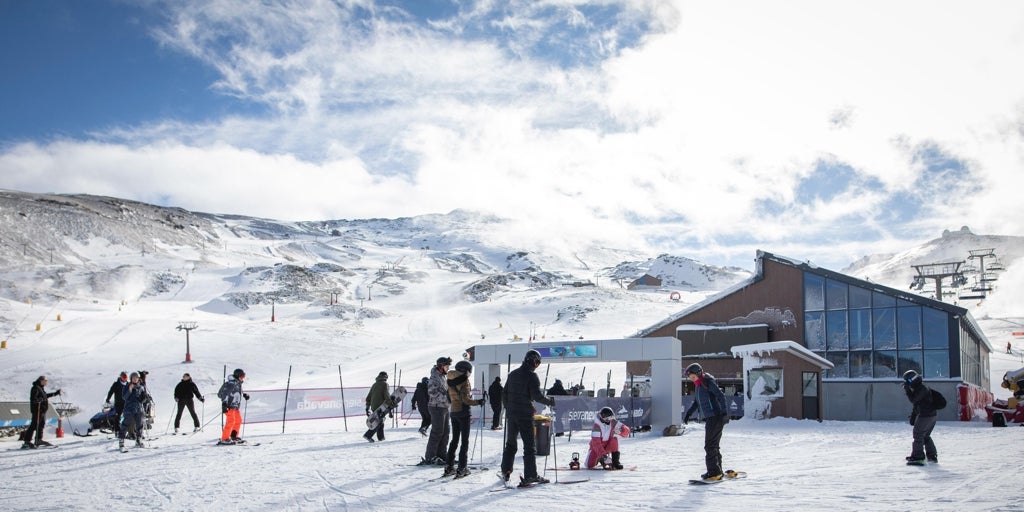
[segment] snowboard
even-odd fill
[[[383,403],[367,417],[366,424],[368,430],[376,429],[384,420],[388,413],[397,408],[401,403],[407,393],[406,389],[402,386],[398,386],[390,396],[390,401],[395,406],[389,406],[387,402]]]
[[[719,480],[714,480],[710,481],[701,479],[693,479],[689,480],[689,484],[700,485],[710,485],[717,484],[728,481],[746,478],[747,473],[742,471],[734,472],[733,476],[726,476]]]

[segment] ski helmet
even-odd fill
[[[450,357],[446,357],[442,356],[443,357],[439,357],[436,361],[437,366],[443,366],[450,365],[452,361]]]
[[[916,371],[912,370],[907,370],[903,375],[903,379],[905,383],[912,384],[918,384],[922,381],[922,377]]]
[[[469,361],[462,360],[455,364],[455,369],[460,372],[467,373],[471,373],[473,368],[472,365]]]
[[[603,420],[607,420],[615,416],[614,411],[609,407],[603,407],[599,412],[599,417]]]
[[[542,359],[540,353],[536,350],[531,349],[527,351],[524,357],[524,362],[529,362],[535,365],[539,365]]]
[[[233,371],[232,376],[236,379],[243,378],[245,375],[245,371],[239,368]]]
[[[687,375],[694,374],[698,375],[698,376],[703,374],[703,369],[701,365],[697,363],[691,363],[686,369],[684,373]]]

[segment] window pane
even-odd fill
[[[845,378],[849,377],[848,353],[844,351],[839,352],[830,352],[826,353],[826,359],[832,362],[836,366],[830,370],[826,370],[826,376],[832,378]]]
[[[895,308],[884,308],[882,309],[873,309],[872,316],[873,327],[872,331],[874,346],[875,350],[884,349],[896,349]]]
[[[945,378],[949,377],[949,355],[948,350],[924,350],[924,371],[922,375],[926,378]]]
[[[904,349],[921,348],[922,344],[921,339],[921,307],[897,308],[897,320],[898,332],[897,336],[899,349]]]
[[[854,286],[849,286],[849,309],[863,309],[871,307],[871,292],[866,289]]]
[[[802,397],[818,397],[818,374],[814,372],[802,372]]]
[[[804,317],[805,327],[805,333],[804,335],[806,346],[813,351],[824,352],[825,346],[824,313],[818,312],[805,313]]]
[[[824,309],[824,278],[817,275],[805,272],[804,274],[804,307],[805,311],[819,311]]]
[[[900,375],[909,370],[914,370],[920,373],[922,372],[922,351],[918,350],[900,350],[898,353],[898,374]]]
[[[748,381],[750,393],[752,397],[782,397],[783,393],[782,384],[783,384],[782,373],[782,369],[774,368],[762,368],[760,369],[752,369],[748,374]]]
[[[832,280],[826,280],[826,309],[830,310],[847,309],[848,305],[847,290],[848,286],[844,283]]]
[[[877,308],[888,307],[895,307],[895,299],[894,297],[877,292],[873,292],[872,297],[873,307]]]
[[[948,350],[949,346],[949,339],[948,314],[942,311],[926,307],[923,310],[923,343],[925,349],[943,349]]]
[[[849,355],[850,378],[872,378],[872,352],[868,351],[851,351]]]
[[[847,326],[847,312],[845,311],[831,311],[826,314],[826,338],[827,350],[847,350],[849,347],[849,342]]]
[[[872,348],[871,325],[871,310],[851,310],[849,313],[849,326],[850,350],[869,350]]]
[[[873,369],[875,378],[887,378],[896,376],[896,355],[895,351],[876,351],[874,354]]]

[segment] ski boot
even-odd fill
[[[446,477],[450,476],[455,475],[456,472],[454,467],[450,465],[449,465],[445,467],[442,477]]]
[[[457,479],[465,477],[469,475],[470,471],[465,467],[461,467],[456,471],[455,475],[455,479]]]
[[[54,446],[50,443],[46,441],[40,439],[35,441],[35,447],[50,447]]]
[[[610,468],[606,468],[609,469],[618,470],[622,470],[623,466],[620,462],[620,452],[616,451],[612,453],[612,460]]]

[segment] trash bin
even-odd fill
[[[548,456],[550,452],[551,434],[551,416],[539,415],[534,415],[535,444],[537,456]]]

